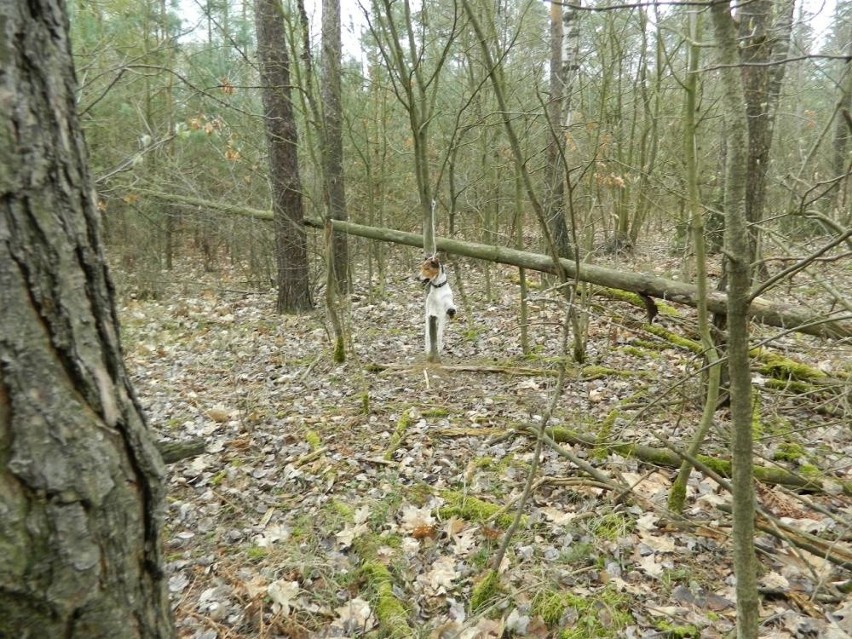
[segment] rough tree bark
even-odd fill
[[[737,639],[756,639],[759,621],[759,602],[757,589],[754,538],[755,499],[754,494],[751,388],[748,324],[751,276],[750,271],[750,250],[746,214],[747,162],[749,157],[747,144],[748,136],[747,107],[738,67],[737,38],[729,5],[717,2],[711,9],[720,62],[723,67],[720,71],[723,89],[723,104],[728,152],[725,198],[724,204],[725,218],[724,248],[728,263],[727,349],[730,381],[732,440],[733,533],[732,539],[737,601]]]
[[[76,88],[64,4],[61,0],[0,0],[0,60],[0,253],[0,575],[0,638],[173,637],[166,579],[162,570],[161,527],[164,492],[164,464],[152,441],[122,362],[112,288],[101,248],[99,219],[75,104]]]
[[[279,313],[297,313],[311,308],[306,238],[303,226],[303,208],[298,163],[298,135],[294,117],[290,86],[289,59],[287,51],[283,12],[280,0],[255,0],[255,14],[264,114],[269,160],[270,185],[275,222],[276,249],[278,274],[278,292],[277,309]]]
[[[340,0],[322,0],[322,45],[323,49],[322,64],[323,71],[322,90],[324,110],[324,145],[323,152],[325,193],[328,216],[333,219],[346,221],[347,217],[344,182],[341,97],[341,39]],[[344,292],[349,289],[349,263],[347,234],[336,231],[333,235],[332,271],[340,291]]]
[[[547,160],[545,168],[545,182],[542,200],[551,235],[555,243],[559,256],[565,258],[574,257],[565,217],[565,168],[564,164],[565,136],[562,128],[565,113],[566,67],[563,54],[564,27],[561,2],[551,2],[550,15],[550,38],[551,52],[550,61],[549,100],[546,106],[546,115],[549,121],[547,132]],[[567,13],[576,15],[576,10],[568,8]]]
[[[852,20],[846,25],[838,24],[838,31],[846,33],[845,59],[842,63],[838,85],[839,95],[834,138],[833,143],[833,176],[839,180],[834,187],[828,192],[834,196],[832,203],[835,208],[837,215],[833,217],[844,224],[849,214],[847,189],[848,177],[843,177],[849,169],[849,142],[852,137],[852,127],[850,123],[849,114],[852,109]],[[842,13],[838,11],[838,22]]]
[[[754,279],[764,280],[767,276],[765,267],[759,263],[761,252],[760,232],[765,204],[767,187],[767,174],[776,113],[786,66],[782,61],[787,57],[792,26],[794,3],[790,0],[752,0],[739,7],[739,44],[740,58],[743,63],[741,75],[747,112],[748,142],[745,213],[748,224],[746,228],[750,263],[754,265]]]

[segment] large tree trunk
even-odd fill
[[[64,5],[60,0],[0,0],[3,70],[0,74],[0,345],[0,638],[172,637],[173,631],[161,553],[161,524],[164,493],[164,465],[152,441],[122,362],[113,297],[100,242],[99,221],[75,105],[76,89]]]
[[[289,65],[281,0],[255,0],[255,15],[266,133],[269,158],[270,185],[274,212],[278,277],[278,292],[277,309],[279,313],[293,313],[312,308],[308,271],[306,238],[302,224],[303,209],[297,150],[298,138],[291,97]]]
[[[727,319],[727,348],[730,382],[732,428],[733,560],[736,579],[737,611],[737,639],[753,639],[757,637],[759,612],[754,545],[754,504],[751,380],[749,360],[748,325],[750,290],[750,251],[746,212],[747,163],[750,156],[747,145],[748,135],[747,108],[742,82],[737,70],[737,39],[729,6],[721,3],[712,6],[715,36],[719,49],[723,90],[723,103],[728,151],[728,159],[725,196],[725,253],[729,263],[729,281]]]

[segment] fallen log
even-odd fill
[[[644,273],[626,272],[596,265],[581,263],[578,270],[576,261],[562,258],[560,263],[568,277],[601,286],[628,291],[693,307],[697,307],[698,295],[697,286]],[[749,312],[752,319],[763,324],[824,338],[852,338],[852,319],[844,316],[833,319],[811,313],[806,309],[774,302],[759,297],[752,301]],[[437,248],[448,253],[555,274],[554,260],[551,256],[504,247],[437,237]],[[332,219],[333,230],[374,240],[419,247],[423,245],[423,235],[388,228],[374,227]],[[139,194],[176,204],[269,220],[273,217],[271,212],[137,188]],[[718,290],[708,294],[707,309],[714,313],[727,313],[727,296]],[[305,225],[322,229],[325,222],[306,218]]]
[[[576,278],[596,285],[630,291],[656,298],[696,307],[698,300],[697,286],[644,273],[631,273],[594,265],[581,263],[578,271],[575,261],[562,258],[560,262],[569,278]],[[757,297],[751,304],[750,315],[754,320],[764,324],[821,337],[839,338],[852,337],[852,320],[831,320],[813,314],[804,309],[772,302]],[[555,274],[553,258],[547,255],[517,250],[499,246],[441,238],[436,239],[437,248],[448,253],[521,267]],[[333,229],[366,238],[418,247],[422,247],[422,235],[334,220]],[[707,309],[715,313],[727,313],[727,296],[721,292],[715,291],[708,294]],[[306,219],[307,226],[322,227],[321,222]]]

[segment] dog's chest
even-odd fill
[[[438,313],[446,312],[446,307],[451,303],[452,295],[448,285],[446,284],[440,287],[430,287],[426,302],[428,310]]]

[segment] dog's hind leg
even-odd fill
[[[442,328],[442,323],[439,318],[433,315],[427,315],[425,332],[426,336],[426,350],[428,362],[436,362],[439,360],[439,355],[441,348]]]
[[[443,340],[444,330],[446,322],[446,316],[443,316],[436,318],[437,324],[436,336],[437,340],[437,350],[439,353],[443,351]]]

